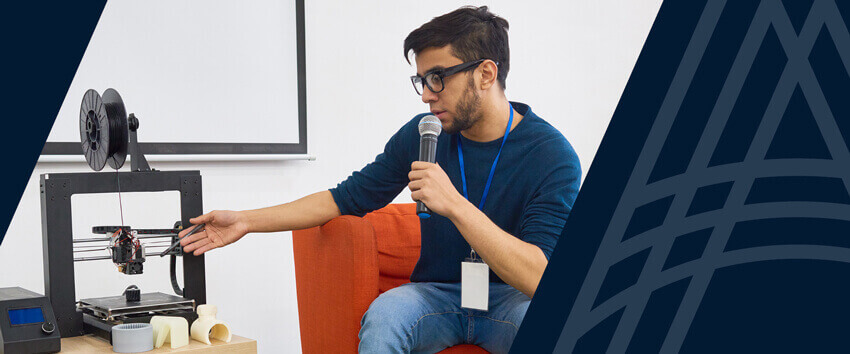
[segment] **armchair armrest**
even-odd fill
[[[378,255],[374,231],[370,223],[364,219],[352,216],[340,216],[322,226],[293,232],[294,257],[302,349],[305,353],[356,352],[359,341],[357,336],[362,315],[378,295]]]

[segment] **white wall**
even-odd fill
[[[428,110],[414,93],[407,77],[416,70],[402,59],[402,41],[410,31],[431,18],[465,4],[457,1],[440,0],[428,3],[397,1],[306,1],[307,30],[308,120],[309,153],[318,156],[317,161],[168,162],[152,163],[161,170],[200,169],[203,176],[205,209],[247,209],[284,202],[330,187],[373,159],[382,149],[387,139],[416,113]],[[537,113],[561,130],[575,147],[586,173],[659,7],[661,0],[622,1],[520,2],[500,0],[489,3],[491,10],[509,20],[512,55],[507,94],[510,99],[529,103]],[[219,306],[220,317],[230,323],[235,333],[257,339],[261,353],[301,352],[290,232],[265,235],[250,235],[234,245],[208,253],[206,264],[208,301]],[[50,172],[87,171],[85,164],[38,163],[0,250],[0,286],[20,286],[39,292],[43,292],[38,174]],[[165,261],[153,258],[145,263],[146,273],[140,277],[122,276],[107,261],[76,263],[77,297],[116,295],[129,283],[139,284],[144,291],[170,292]],[[166,227],[179,215],[171,216],[174,197],[166,195],[146,196],[124,196],[124,219],[133,226]],[[118,224],[117,199],[115,195],[75,201],[75,208],[93,210],[75,226],[75,237],[85,237],[85,229],[93,224]],[[397,202],[410,202],[409,194],[402,192]],[[354,83],[370,83],[366,88]]]
[[[130,112],[135,112],[142,119],[145,142],[298,143],[299,137],[298,127],[295,2],[276,0],[205,0],[202,7],[197,0],[161,0],[129,1],[124,0],[107,2],[48,139],[52,142],[78,141],[80,101],[87,90],[93,88],[102,94],[109,87],[117,88]],[[204,124],[197,124],[197,119],[180,119],[184,117],[203,117]],[[220,130],[221,126],[243,127],[242,129]],[[239,117],[239,124],[234,124],[233,117]]]

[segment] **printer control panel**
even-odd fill
[[[46,297],[19,287],[0,288],[0,345],[0,353],[43,353],[56,352],[60,351],[61,339],[56,328],[56,322],[50,302]]]

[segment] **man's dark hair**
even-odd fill
[[[505,83],[509,68],[509,46],[507,30],[509,26],[506,20],[490,12],[487,6],[477,7],[467,6],[435,18],[410,33],[404,42],[404,57],[410,63],[409,53],[411,49],[416,55],[427,48],[451,45],[454,56],[466,62],[482,59],[490,59],[498,63],[498,72],[497,79],[502,89],[506,87]]]

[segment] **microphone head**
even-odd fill
[[[439,136],[442,130],[442,126],[440,120],[436,116],[432,115],[427,115],[421,119],[418,125],[418,129],[421,137],[427,134],[432,134],[436,136]]]

